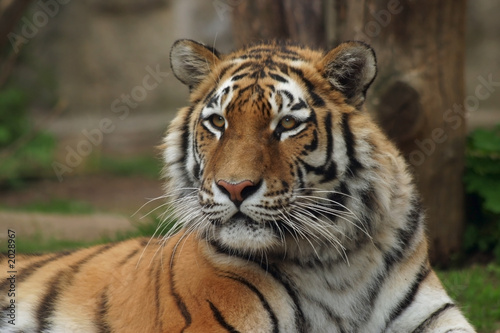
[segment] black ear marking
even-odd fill
[[[329,81],[333,88],[342,92],[345,96],[347,102],[357,108],[361,107],[365,99],[366,91],[373,81],[377,73],[375,53],[370,46],[362,42],[353,41],[340,44],[339,46],[329,52],[323,59],[321,63],[323,76]]]
[[[170,56],[170,61],[172,70],[177,79],[190,88],[190,90],[194,89],[199,84],[210,74],[214,67],[220,60],[220,53],[215,49],[194,41],[186,39],[176,40],[171,49]]]

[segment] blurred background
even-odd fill
[[[185,0],[78,0],[0,0],[0,143],[0,245],[4,242],[9,227],[16,230],[21,251],[46,251],[152,233],[166,208],[162,206],[161,162],[156,148],[176,111],[187,104],[188,90],[170,73],[169,50],[175,39],[186,38],[200,41],[226,53],[249,42],[269,38],[287,38],[316,47],[330,48],[342,40],[359,39],[370,43],[376,50],[380,68],[377,80],[368,95],[367,105],[376,120],[403,151],[414,171],[429,214],[429,232],[433,262],[448,270],[441,272],[457,298],[466,297],[465,306],[482,332],[494,332],[500,325],[500,91],[500,0],[422,2],[409,0],[372,1],[315,0],[311,1]],[[476,302],[490,304],[489,310],[474,312]],[[484,295],[478,300],[468,299],[469,295]]]

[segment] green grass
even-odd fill
[[[18,253],[35,254],[61,251],[66,250],[70,250],[87,247],[99,244],[104,242],[104,239],[101,239],[93,241],[79,241],[55,238],[53,237],[44,237],[39,231],[34,234],[29,236],[17,237],[16,240],[16,252]]]
[[[500,330],[500,266],[493,264],[486,266],[474,266],[462,269],[439,271],[438,274],[449,294],[461,307],[465,315],[480,333],[493,333],[497,330]]]

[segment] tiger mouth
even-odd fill
[[[260,222],[253,219],[247,215],[241,212],[238,212],[232,216],[229,220],[228,222],[233,223],[241,223],[245,224],[246,227],[253,228],[262,227],[266,224]]]
[[[256,251],[264,251],[276,246],[280,239],[279,235],[275,229],[274,223],[269,223],[265,221],[258,221],[239,211],[226,221],[212,221],[214,228],[213,232],[209,232],[212,244],[217,244],[217,248],[222,248],[231,251],[235,251],[243,253],[252,253]]]
[[[282,221],[278,220],[274,220],[273,222],[267,221],[258,221],[245,214],[241,212],[237,212],[226,221],[224,223],[220,220],[211,221],[216,227],[220,227],[226,224],[235,224],[242,223],[249,228],[253,230],[262,229],[266,229],[270,232],[276,233],[277,235],[287,231],[287,229]]]
[[[221,219],[211,220],[211,222],[214,226],[219,227],[223,226],[227,224],[236,223],[244,223],[247,225],[252,225],[259,224],[259,222],[253,219],[247,215],[241,212],[237,212],[226,221],[222,221]]]

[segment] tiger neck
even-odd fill
[[[341,318],[344,314],[338,310],[343,309],[343,305],[346,301],[345,296],[346,290],[349,290],[349,306],[363,308],[362,303],[364,299],[362,294],[366,293],[362,286],[368,285],[367,280],[374,275],[383,263],[383,254],[375,252],[376,248],[373,244],[368,242],[349,257],[350,262],[339,256],[327,257],[327,249],[318,253],[321,257],[313,257],[308,260],[295,258],[272,257],[248,257],[232,255],[222,252],[202,241],[205,253],[218,270],[232,272],[239,275],[260,290],[264,285],[273,285],[276,290],[281,290],[280,300],[284,304],[292,304],[293,313],[292,317],[296,319],[295,326],[297,332],[305,332],[320,331],[318,327],[327,327],[332,324],[332,318],[336,317]],[[356,318],[348,318],[348,321],[356,322]]]

